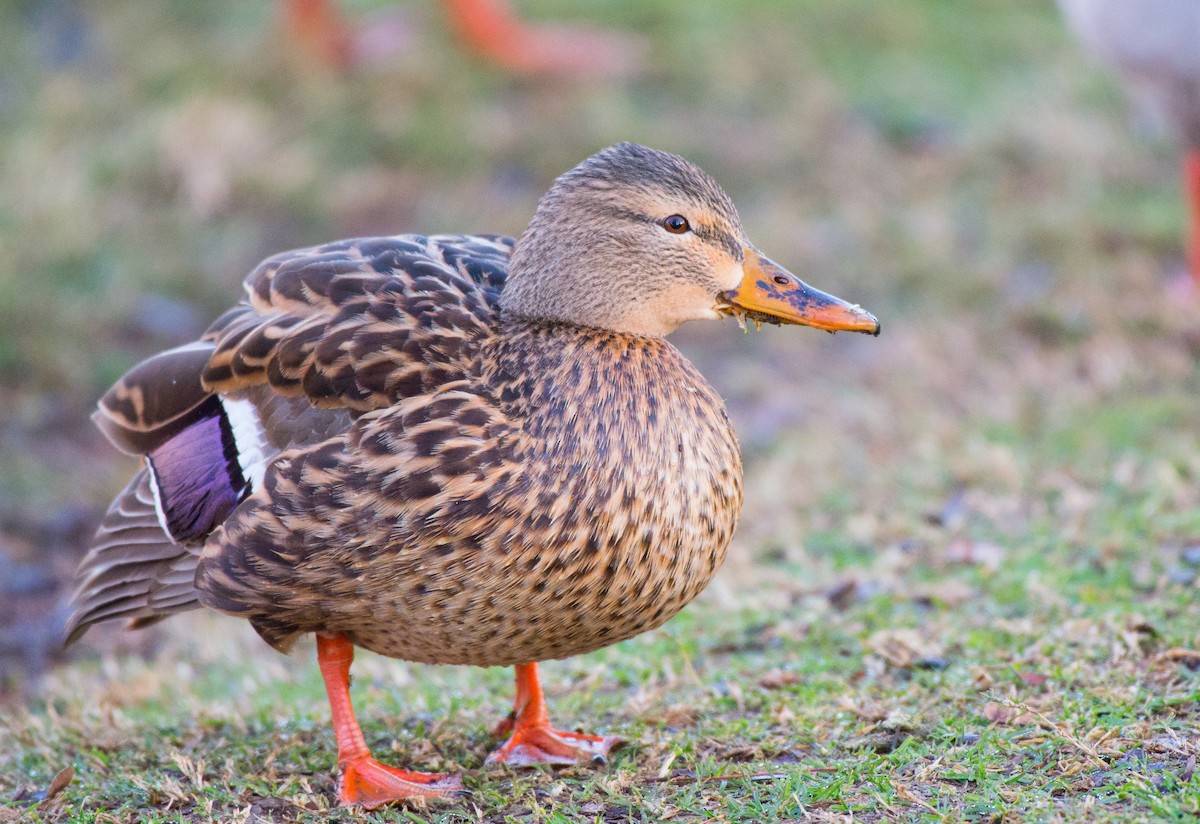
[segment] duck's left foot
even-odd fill
[[[548,724],[535,726],[523,726],[516,724],[512,734],[505,744],[488,756],[486,764],[503,763],[518,767],[539,764],[569,765],[579,763],[606,764],[610,751],[626,742],[615,736],[600,736],[556,730]]]
[[[560,731],[553,728],[549,722],[536,662],[516,666],[516,696],[513,712],[492,730],[495,737],[509,736],[505,744],[488,756],[486,764],[504,763],[514,766],[527,766],[537,764],[553,764],[568,765],[582,762],[600,765],[606,763],[610,751],[626,742],[617,736],[600,736]]]

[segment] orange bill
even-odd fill
[[[727,304],[720,307],[721,311],[758,322],[805,325],[832,332],[851,331],[879,335],[880,324],[874,316],[860,307],[813,288],[749,246],[744,252],[743,279],[737,287],[722,294]]]

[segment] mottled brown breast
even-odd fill
[[[724,558],[741,505],[742,485],[738,445],[720,398],[693,366],[667,341],[561,326],[503,326],[481,351],[477,376],[362,417],[347,436],[280,459],[263,488],[234,514],[205,550],[197,580],[205,604],[249,618],[268,641],[283,648],[300,633],[318,630],[345,632],[356,644],[389,656],[424,662],[504,665],[580,654],[635,635],[666,622],[705,587]]]

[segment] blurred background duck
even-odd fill
[[[878,321],[860,308],[812,289],[752,247],[729,197],[706,173],[680,157],[625,143],[597,154],[555,181],[519,242],[497,236],[403,236],[348,241],[273,256],[248,275],[246,299],[217,319],[200,341],[157,355],[135,367],[104,396],[94,420],[116,446],[146,462],[109,511],[82,568],[68,637],[75,640],[96,622],[121,618],[135,628],[201,605],[245,618],[270,645],[285,652],[303,635],[314,632],[337,737],[341,803],[374,806],[405,798],[450,796],[462,786],[455,775],[398,770],[372,760],[349,703],[348,680],[354,646],[414,662],[517,667],[515,708],[497,730],[509,738],[488,760],[518,765],[603,760],[618,738],[557,731],[549,724],[536,662],[588,652],[662,625],[702,590],[722,563],[740,511],[743,479],[738,445],[720,397],[665,336],[687,320],[727,317],[878,334]]]
[[[1200,287],[1200,0],[1060,0],[1060,5],[1069,24],[1086,47],[1100,59],[1114,68],[1139,97],[1169,126],[1183,146],[1182,181],[1188,216],[1188,265],[1193,291]]]

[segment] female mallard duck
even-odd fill
[[[511,736],[488,760],[518,765],[602,759],[619,739],[556,731],[548,720],[535,662],[593,651],[663,624],[705,588],[723,559],[739,513],[743,488],[738,444],[719,396],[664,336],[687,320],[730,316],[878,334],[872,314],[809,287],[762,255],[748,242],[731,199],[706,173],[680,157],[625,143],[596,154],[556,180],[519,241],[488,235],[359,239],[276,255],[248,275],[245,299],[218,319],[198,342],[160,354],[135,367],[103,397],[94,420],[118,448],[145,458],[145,466],[112,505],[83,564],[67,639],[76,640],[92,623],[121,617],[137,628],[199,604],[247,619],[268,644],[284,652],[305,633],[314,633],[337,738],[341,803],[375,806],[403,798],[447,796],[461,787],[454,775],[401,771],[372,760],[351,709],[347,679],[355,645],[391,657],[434,664],[516,665],[516,702],[501,730]]]

